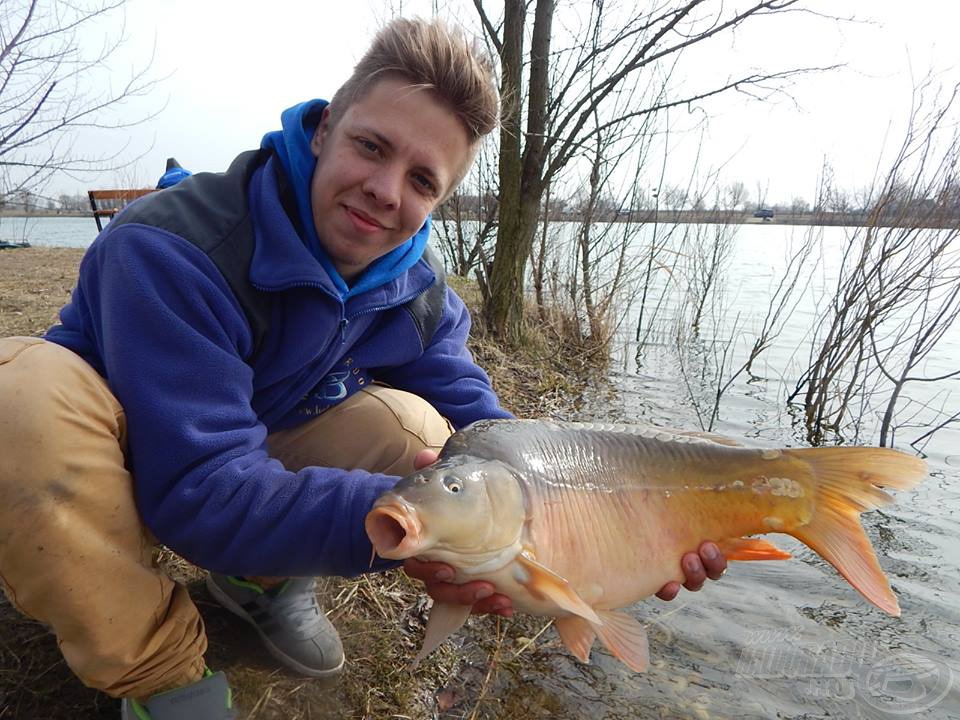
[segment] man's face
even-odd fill
[[[389,78],[377,82],[330,127],[327,109],[310,144],[317,161],[311,184],[312,213],[319,240],[341,276],[349,282],[359,275],[371,262],[407,241],[423,224],[428,216],[461,176],[473,156],[466,130],[456,116],[427,92],[414,89],[405,80]]]

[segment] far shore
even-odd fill
[[[662,223],[666,224],[687,223],[714,224],[831,226],[864,227],[885,227],[953,229],[960,227],[960,209],[952,218],[934,214],[913,214],[899,212],[877,215],[861,212],[779,212],[768,218],[755,217],[752,212],[704,210],[643,210],[632,212],[610,213],[595,219],[600,222]],[[0,218],[73,218],[92,217],[91,211],[71,211],[41,210],[26,212],[22,210],[0,209]],[[556,222],[580,222],[581,218],[575,213],[553,213],[552,220]],[[461,212],[461,219],[475,219],[470,212]]]
[[[92,217],[92,213],[88,210],[80,211],[72,211],[42,210],[25,212],[22,210],[10,210],[4,209],[0,211],[0,218],[38,218],[61,217]]]

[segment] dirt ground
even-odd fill
[[[408,665],[422,637],[427,605],[417,586],[399,572],[353,579],[327,578],[321,581],[320,600],[342,636],[347,656],[346,672],[335,683],[296,677],[273,664],[250,628],[221,609],[204,590],[201,571],[162,549],[161,562],[175,578],[187,583],[205,621],[210,642],[207,664],[228,674],[242,718],[293,720],[312,718],[519,718],[552,716],[551,702],[523,683],[512,683],[520,692],[494,695],[493,687],[505,687],[501,676],[529,672],[558,647],[556,639],[532,641],[546,625],[542,620],[523,619],[506,622],[491,618],[473,618],[455,642],[447,642],[414,672]],[[117,701],[83,686],[66,667],[52,634],[41,624],[21,616],[0,595],[0,720],[42,718],[52,720],[119,717]],[[487,368],[506,407],[525,417],[558,416],[574,407],[586,364],[581,353],[557,353],[565,345],[543,328],[523,352],[507,352],[486,337],[480,323],[476,323],[471,348],[480,365]],[[0,336],[39,335],[55,321],[59,309],[69,298],[83,250],[55,248],[0,250]],[[477,300],[470,285],[457,285],[469,305]]]
[[[19,335],[38,335],[55,322],[59,309],[68,301],[77,276],[78,266],[84,251],[80,249],[66,248],[19,248],[0,251],[0,337]]]

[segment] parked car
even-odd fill
[[[753,217],[760,218],[764,220],[768,220],[774,218],[774,211],[771,209],[762,208],[754,211]]]

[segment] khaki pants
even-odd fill
[[[58,345],[35,338],[0,338],[0,581],[10,601],[24,613],[50,626],[69,667],[87,685],[117,696],[142,698],[198,679],[203,672],[206,640],[202,621],[185,588],[164,575],[153,564],[154,539],[140,521],[134,501],[132,479],[125,466],[126,426],[125,413],[103,379],[80,357]],[[269,436],[269,452],[293,471],[309,465],[364,469],[398,475],[410,473],[415,453],[426,447],[439,449],[451,432],[449,424],[422,398],[375,384],[303,425]]]

